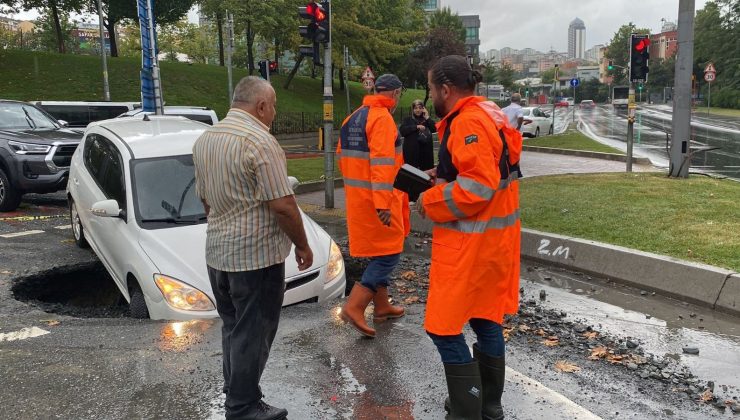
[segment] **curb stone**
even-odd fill
[[[532,146],[524,145],[522,150],[526,151],[542,153],[558,154],[607,160],[614,161],[626,162],[626,155],[619,154],[577,150],[554,148],[538,146]],[[651,165],[651,161],[649,159],[641,157],[633,157],[633,164]]]

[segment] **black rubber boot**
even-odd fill
[[[449,412],[446,419],[451,420],[480,420],[482,407],[481,402],[481,379],[478,364],[478,362],[474,361],[466,364],[444,364],[445,374],[449,396]]]
[[[504,415],[501,400],[505,382],[505,357],[494,357],[481,352],[476,342],[473,346],[473,354],[479,365],[482,387],[482,418],[485,420],[504,420]]]

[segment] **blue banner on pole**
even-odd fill
[[[137,0],[138,14],[140,24],[142,55],[142,67],[140,75],[141,79],[141,99],[143,111],[148,112],[155,112],[156,106],[155,86],[153,76],[153,72],[154,60],[156,60],[156,53],[152,55],[152,51],[158,51],[156,39],[156,24],[153,11],[149,14],[148,7],[154,7],[154,0]]]

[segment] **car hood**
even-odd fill
[[[138,243],[157,268],[159,273],[175,278],[195,287],[213,297],[207,273],[205,250],[207,223],[198,225],[184,225],[171,228],[151,230],[141,229]],[[331,237],[309,217],[302,213],[304,227],[313,252],[314,264],[308,271],[312,271],[328,263]],[[287,281],[304,273],[298,271],[292,246],[290,254],[286,260],[285,275]]]
[[[24,130],[9,130],[0,130],[0,138],[13,141],[38,143],[41,144],[47,144],[55,142],[75,143],[79,143],[83,136],[83,133],[79,131],[68,129],[44,130],[34,130],[30,129]]]

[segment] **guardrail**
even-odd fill
[[[271,132],[276,135],[282,134],[315,133],[323,126],[323,113],[307,112],[283,112],[277,114],[271,127]],[[406,117],[410,115],[410,110],[404,109],[397,109],[393,115],[395,122],[399,123]],[[342,123],[346,117],[346,113],[340,113],[334,112],[334,129],[339,129]]]

